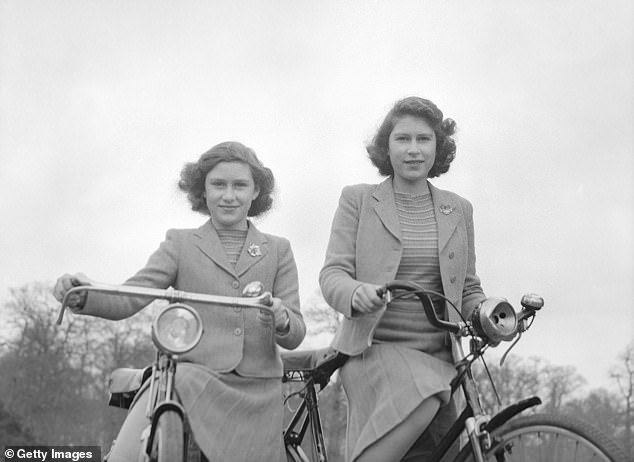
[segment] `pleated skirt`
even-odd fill
[[[456,373],[448,351],[446,361],[423,352],[391,343],[373,344],[360,355],[350,358],[341,370],[341,376],[348,403],[348,423],[346,443],[346,461],[353,462],[364,450],[387,434],[406,418],[426,399],[432,396],[438,397],[445,408],[441,413],[449,415],[441,425],[447,426],[456,411],[445,412],[450,406],[450,381]]]
[[[210,462],[277,462],[286,461],[282,436],[283,423],[282,386],[280,378],[259,378],[243,377],[233,373],[218,373],[195,363],[178,363],[176,377],[176,391],[180,402],[186,413],[189,426],[197,444]],[[149,423],[146,416],[149,382],[145,383],[130,410],[108,457],[108,462],[136,462],[142,450],[140,436]]]
[[[248,462],[276,462],[285,460],[282,433],[283,408],[282,403],[282,386],[280,378],[255,378],[243,377],[233,373],[217,373],[197,364],[181,363],[178,367],[176,379],[176,389],[182,404],[185,408],[190,426],[196,442],[210,462],[223,461]]]

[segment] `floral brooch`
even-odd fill
[[[451,206],[446,204],[443,204],[439,206],[439,211],[445,215],[448,215],[454,211],[455,210],[454,207]]]
[[[251,256],[253,257],[257,257],[262,255],[262,252],[260,246],[254,243],[250,243],[247,249],[247,253]]]

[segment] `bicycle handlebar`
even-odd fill
[[[395,280],[388,283],[381,287],[376,293],[380,296],[387,295],[393,290],[405,290],[413,293],[418,297],[422,304],[426,315],[429,321],[434,327],[456,334],[461,333],[463,326],[457,323],[441,320],[439,319],[431,301],[430,296],[431,292],[426,290],[419,285],[410,281]]]
[[[491,334],[491,330],[482,333],[481,318],[460,322],[452,322],[439,319],[430,296],[439,296],[446,299],[444,295],[431,290],[427,290],[412,281],[395,280],[387,283],[376,291],[380,297],[386,296],[388,304],[393,290],[404,290],[412,293],[418,297],[422,304],[426,315],[429,321],[433,326],[445,331],[463,336],[470,335],[471,327],[476,327],[477,334],[496,344],[501,340],[510,340],[518,334],[524,332],[527,328],[525,321],[535,315],[535,312],[542,308],[544,303],[543,298],[535,294],[528,294],[523,296],[521,302],[523,309],[518,313],[503,299],[489,299],[483,303],[492,301],[500,306],[506,305],[505,309],[495,313],[489,317],[496,323],[503,321],[502,317],[496,318],[505,313],[515,315],[514,325],[511,331],[507,330],[504,336],[500,337],[498,330],[493,336],[498,338],[488,338],[487,333]],[[480,310],[476,309],[474,314]]]
[[[113,285],[98,283],[76,286],[68,290],[64,296],[56,324],[61,324],[68,301],[70,295],[81,291],[103,293],[122,296],[145,296],[157,299],[167,300],[171,303],[182,303],[186,302],[212,304],[224,306],[237,306],[245,308],[258,308],[267,311],[272,315],[274,314],[270,307],[272,303],[272,294],[268,292],[262,292],[261,283],[254,281],[246,286],[243,292],[246,297],[232,297],[181,291],[170,288],[166,289],[161,289],[124,285]]]

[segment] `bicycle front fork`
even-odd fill
[[[491,444],[490,434],[485,430],[483,430],[488,420],[485,416],[480,417],[471,417],[467,418],[465,425],[472,449],[475,462],[485,462],[482,450],[483,446],[486,449],[490,448]]]

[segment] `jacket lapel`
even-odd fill
[[[223,246],[210,220],[209,220],[196,230],[194,234],[198,239],[197,247],[217,265],[233,276],[236,273],[233,267],[229,261]]]
[[[378,185],[372,196],[376,201],[374,208],[381,221],[386,228],[396,239],[401,240],[401,234],[400,225],[396,209],[391,176]]]
[[[462,214],[459,205],[452,196],[428,183],[432,198],[438,230],[438,251],[441,252],[447,244],[457,227],[462,218]]]
[[[246,240],[237,263],[235,270],[238,276],[241,276],[245,273],[255,264],[267,255],[268,251],[268,241],[265,235],[258,230],[251,222],[248,222],[248,230]]]

